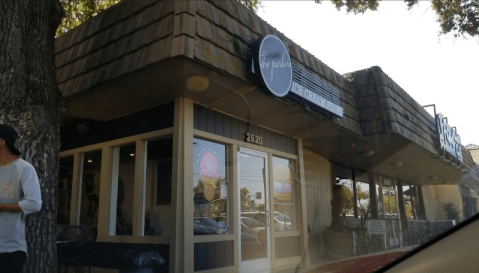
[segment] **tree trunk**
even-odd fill
[[[43,204],[40,212],[27,216],[26,221],[26,232],[28,248],[28,258],[24,267],[24,272],[57,272],[56,251],[56,182],[58,175],[60,140],[60,121],[66,111],[64,102],[57,86],[54,64],[54,33],[63,15],[63,11],[59,0],[8,0],[0,2],[0,70],[0,123],[7,124],[13,127],[18,131],[20,138],[17,142],[17,146],[22,153],[22,158],[32,164],[36,169],[40,182]]]

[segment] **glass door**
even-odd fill
[[[387,238],[388,236],[387,245],[388,249],[397,248],[402,247],[400,218],[399,215],[398,206],[397,191],[394,185],[388,186],[383,186],[383,198],[384,218],[386,221],[388,231]]]
[[[238,215],[238,227],[241,245],[240,248],[240,272],[271,272],[271,242],[270,233],[271,231],[269,199],[268,166],[267,154],[260,152],[243,148],[239,148],[238,157],[238,208],[240,208]]]

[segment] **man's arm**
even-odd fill
[[[8,204],[0,204],[0,212],[12,212],[14,213],[18,212],[22,212],[22,210],[19,205],[18,203],[12,203]]]
[[[40,211],[42,203],[41,196],[41,192],[38,178],[35,169],[31,165],[23,169],[21,176],[21,182],[22,188],[24,195],[24,199],[18,202],[18,205],[25,215],[36,212]]]

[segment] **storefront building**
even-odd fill
[[[162,272],[266,272],[309,267],[315,258],[328,256],[323,233],[331,223],[331,201],[335,185],[341,184],[350,189],[353,202],[345,211],[352,225],[361,225],[365,218],[391,220],[382,250],[415,243],[402,232],[417,221],[440,220],[430,212],[442,202],[429,196],[428,185],[479,185],[477,167],[466,149],[456,142],[456,158],[442,151],[437,121],[378,67],[340,75],[235,1],[130,1],[126,0],[57,39],[55,49],[58,85],[69,105],[68,115],[61,126],[62,142],[58,191],[58,231],[69,225],[79,225],[86,231],[97,230],[96,241],[106,253],[119,246],[151,246],[158,250],[167,263],[155,269]],[[93,262],[94,269],[115,266],[104,261]],[[358,246],[347,255],[361,254]],[[461,161],[457,157],[457,148],[461,151]]]

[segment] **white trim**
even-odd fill
[[[146,243],[160,243],[165,244],[170,242],[170,237],[164,236],[142,236],[144,232],[144,220],[146,184],[146,141],[171,136],[173,133],[173,127],[159,130],[87,146],[60,152],[58,156],[63,157],[74,156],[71,206],[70,217],[70,225],[80,225],[80,220],[81,200],[84,154],[101,150],[102,154],[101,165],[100,202],[98,216],[98,241],[113,242]],[[134,190],[133,230],[134,236],[116,236],[116,205],[118,188],[119,162],[119,155],[120,147],[129,144],[136,143],[135,173]],[[140,170],[138,166],[144,166]]]
[[[118,191],[119,164],[120,156],[120,147],[112,147],[111,174],[111,188],[110,186],[111,191],[109,192],[110,202],[109,206],[110,210],[109,217],[110,220],[109,225],[109,231],[108,236],[116,236],[117,209]]]
[[[193,207],[194,209],[193,190],[194,169],[193,160],[194,156],[193,139],[194,138],[193,129],[194,120],[193,101],[186,99],[184,99],[183,109],[184,113],[182,124],[183,134],[181,145],[183,149],[183,154],[179,159],[182,163],[183,169],[181,170],[183,174],[183,180],[178,182],[183,184],[183,211],[180,211],[180,217],[183,217],[183,233],[179,235],[183,237],[184,255],[178,257],[183,257],[184,268],[184,272],[194,272],[194,228],[193,224],[194,214]],[[177,269],[177,273],[181,271]]]
[[[73,170],[71,199],[70,210],[70,224],[71,226],[75,225],[79,225],[80,218],[81,200],[81,182],[83,174],[83,161],[84,157],[83,154],[76,153],[74,156]]]
[[[227,266],[229,267],[224,267],[212,269],[203,270],[199,271],[195,271],[195,272],[210,273],[224,273],[237,272],[236,267],[234,266]]]
[[[235,237],[235,235],[233,234],[220,234],[216,235],[198,235],[194,236],[194,242],[195,244],[198,243],[215,242],[232,241],[234,241]]]
[[[276,238],[290,237],[301,236],[302,232],[300,231],[282,231],[280,232],[276,231],[273,233],[273,237]],[[296,206],[296,203],[295,204]]]
[[[267,254],[266,257],[257,259],[252,259],[245,261],[241,261],[241,232],[236,233],[240,245],[238,253],[239,259],[239,268],[240,272],[248,272],[244,269],[251,269],[253,266],[257,272],[271,272],[273,255],[272,254],[272,227],[275,223],[271,219],[271,210],[270,181],[269,153],[242,147],[238,147],[238,151],[236,160],[236,164],[238,167],[238,173],[235,198],[236,196],[238,208],[241,208],[241,200],[240,196],[241,190],[240,176],[241,164],[239,159],[240,153],[262,158],[264,161],[264,173],[263,171],[265,190],[264,194],[265,202],[265,208],[270,219],[265,218],[267,222],[265,228],[267,238],[266,243]],[[239,219],[236,227],[241,231],[241,222]],[[242,215],[240,211],[236,216],[238,220]]]
[[[98,226],[98,237],[106,236],[113,232],[110,228],[110,221],[111,223],[110,214],[111,209],[110,202],[110,198],[109,198],[111,190],[111,170],[112,164],[111,160],[112,156],[112,152],[111,148],[107,147],[102,147],[101,172],[101,180],[104,183],[100,183],[100,201],[99,205]],[[116,214],[115,219],[116,221]]]
[[[145,213],[145,208],[146,180],[146,173],[147,163],[146,156],[147,142],[143,140],[136,140],[135,159],[135,165],[134,188],[133,218],[133,227],[132,236],[144,236],[144,227],[145,223],[144,219]]]

